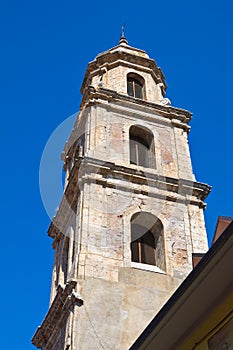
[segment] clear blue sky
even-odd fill
[[[24,1],[8,0],[0,4],[1,53],[0,57],[1,145],[2,158],[1,165],[1,214],[2,218],[1,271],[1,348],[11,350],[33,350],[30,339],[46,313],[48,307],[53,253],[51,247],[52,241],[46,234],[50,220],[41,201],[38,178],[40,161],[45,144],[56,127],[79,109],[80,97],[79,91],[87,64],[100,52],[118,44],[122,23],[126,22],[126,35],[130,45],[146,50],[162,69],[166,77],[168,87],[167,94],[173,105],[193,111],[192,129],[189,137],[194,171],[198,180],[212,185],[213,189],[207,201],[207,208],[205,213],[208,235],[212,236],[218,215],[233,216],[232,200],[233,196],[232,176],[233,168],[232,156],[233,120],[232,105],[233,59],[233,3],[229,0],[215,1],[196,0],[184,1],[137,1],[64,1]]]

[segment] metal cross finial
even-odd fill
[[[122,26],[121,37],[125,37],[125,22]]]
[[[119,44],[124,45],[128,45],[128,42],[125,36],[125,22],[122,26],[121,31],[121,35],[120,39]]]

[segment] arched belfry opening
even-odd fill
[[[127,91],[128,95],[133,97],[141,99],[145,99],[145,82],[143,77],[135,73],[128,73],[127,76]]]
[[[144,127],[138,125],[134,125],[132,126],[131,126],[129,131],[130,147],[130,163],[148,168],[155,168],[155,154],[154,137],[151,131],[148,129]]]
[[[164,234],[163,225],[160,219],[154,215],[150,213],[146,212],[137,212],[132,216],[131,221],[131,258],[132,262],[152,265],[156,266],[165,272],[165,259],[164,238]]]

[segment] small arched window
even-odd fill
[[[140,76],[136,74],[133,73],[129,73],[127,76],[127,91],[128,95],[136,98],[143,99],[144,97],[144,79]]]
[[[145,212],[138,212],[133,215],[131,219],[131,258],[132,262],[147,264],[156,266],[164,271],[165,269],[165,258],[164,243],[163,226],[161,221],[155,216],[149,213]]]
[[[63,246],[62,256],[61,269],[63,273],[63,280],[65,284],[67,282],[68,268],[68,256],[69,242],[68,238],[64,238],[66,237],[62,238],[65,240]]]
[[[153,135],[149,129],[140,126],[132,125],[129,132],[130,146],[130,163],[133,164],[149,168],[155,168],[155,162],[154,143],[154,139]]]
[[[76,147],[74,155],[75,159],[77,159],[84,156],[84,152],[85,138],[85,134],[82,134],[78,139],[76,143]]]

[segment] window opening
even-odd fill
[[[137,98],[142,99],[143,97],[143,84],[138,80],[132,77],[128,77],[127,80],[127,91],[128,95]]]
[[[61,266],[64,278],[64,283],[68,282],[67,281],[68,267],[68,254],[69,244],[69,240],[64,238],[62,239],[65,239],[64,246],[63,245],[62,259]]]
[[[137,126],[132,126],[130,129],[130,163],[133,164],[145,167],[151,168],[155,168],[155,163],[154,144],[154,140],[153,135],[150,131],[145,128]]]
[[[155,240],[153,234],[149,231],[143,235],[143,236],[136,240],[131,243],[132,259],[132,261],[142,263],[153,265],[156,265],[156,263]],[[146,228],[141,227],[142,232],[144,232]]]
[[[163,226],[161,221],[155,216],[149,213],[145,212],[140,212],[134,214],[131,219],[131,258],[132,262],[134,262],[152,265],[159,267],[161,270],[165,270],[165,258],[164,243]]]

